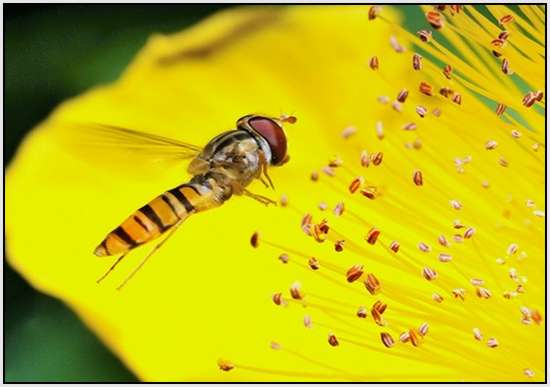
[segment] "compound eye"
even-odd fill
[[[267,141],[270,147],[272,154],[271,164],[278,165],[282,163],[286,157],[287,147],[287,143],[286,136],[281,126],[271,119],[263,117],[254,117],[249,120],[248,123],[251,127]]]

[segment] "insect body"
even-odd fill
[[[295,117],[283,117],[279,119],[256,115],[247,115],[237,121],[237,129],[223,133],[214,138],[202,149],[181,142],[184,157],[193,157],[188,167],[188,172],[193,176],[190,181],[165,192],[136,211],[116,228],[108,234],[95,250],[96,256],[106,256],[122,254],[113,265],[98,282],[106,276],[131,249],[146,243],[164,234],[168,234],[141,263],[119,288],[123,286],[143,264],[166,240],[177,227],[191,214],[220,206],[233,195],[246,195],[267,205],[275,202],[270,199],[250,192],[246,188],[254,179],[259,179],[267,186],[274,187],[267,173],[268,166],[279,166],[288,161],[286,136],[282,126],[283,122],[295,122]],[[168,142],[172,145],[181,144],[175,141],[126,129],[109,127],[118,134],[132,136],[142,141]]]

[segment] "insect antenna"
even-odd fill
[[[128,282],[143,266],[147,261],[155,252],[159,250],[162,245],[172,236],[177,229],[183,222],[183,220],[181,220],[175,224],[164,239],[155,246],[153,248],[145,257],[139,264],[126,278],[117,288],[117,290],[121,290]]]

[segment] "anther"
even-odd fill
[[[446,78],[450,80],[451,79],[452,67],[448,64],[444,66],[443,73]]]
[[[399,251],[400,246],[399,242],[395,241],[392,241],[389,247],[390,247],[391,250],[396,253]]]
[[[455,298],[460,299],[463,301],[464,301],[465,295],[465,290],[462,288],[456,288],[452,290],[452,294],[454,297]]]
[[[464,236],[465,239],[469,239],[474,235],[475,231],[475,229],[471,227],[470,227],[465,231]]]
[[[423,57],[420,55],[415,53],[412,58],[413,69],[417,71],[421,70],[423,66],[422,65],[422,61]]]
[[[443,302],[444,298],[439,294],[438,293],[434,293],[432,294],[432,298],[435,302],[439,303]]]
[[[435,11],[428,11],[426,14],[426,18],[428,22],[433,28],[438,29],[439,29],[443,27],[443,21],[439,12]]]
[[[510,69],[509,62],[505,57],[502,62],[501,69],[504,74],[509,75],[513,74],[513,71]]]
[[[360,306],[357,311],[356,313],[357,317],[362,318],[366,318],[367,316],[367,311],[365,307],[364,306]]]
[[[356,177],[350,184],[348,188],[350,193],[355,193],[364,183],[364,177],[360,176],[358,177]]]
[[[440,235],[438,238],[438,240],[439,244],[445,247],[448,247],[448,242],[445,236],[444,235]]]
[[[352,126],[348,126],[350,127],[346,127],[341,133],[341,136],[345,139],[349,138],[350,137],[356,133],[357,131],[356,127]]]
[[[305,327],[307,328],[311,328],[312,326],[312,321],[311,316],[307,315],[305,315],[303,321]]]
[[[425,336],[428,332],[429,328],[429,324],[426,322],[425,322],[421,324],[418,330],[418,332],[421,336]]]
[[[524,96],[522,100],[522,104],[527,107],[531,107],[537,100],[536,95],[534,92],[530,91]]]
[[[447,87],[441,87],[439,91],[440,95],[441,95],[446,98],[448,98],[454,93],[453,90]]]
[[[497,142],[493,140],[490,140],[486,142],[485,147],[487,150],[491,150],[495,149],[498,145],[498,143]]]
[[[491,348],[495,348],[498,347],[499,343],[497,339],[495,338],[490,338],[487,342],[487,346]]]
[[[235,366],[230,361],[222,359],[219,359],[218,362],[218,367],[222,370],[227,372],[228,371],[232,370]]]
[[[380,234],[380,230],[378,230],[378,229],[374,227],[370,229],[365,238],[368,243],[372,245],[374,245],[376,242]]]
[[[377,56],[372,56],[369,61],[369,67],[373,70],[378,70],[379,68],[379,61]]]
[[[462,101],[462,97],[461,94],[457,93],[456,92],[453,96],[452,101],[453,102],[459,105],[461,105]]]
[[[499,24],[502,26],[513,21],[513,16],[508,14],[503,16],[499,19]]]
[[[411,122],[406,124],[401,128],[406,131],[411,131],[416,130],[417,126],[414,122]]]
[[[481,341],[482,341],[483,337],[483,336],[480,329],[478,328],[473,328],[473,335],[476,340]]]
[[[328,343],[332,346],[334,347],[339,345],[339,343],[336,337],[333,333],[329,333],[328,338]]]
[[[378,280],[374,274],[370,273],[369,273],[364,281],[365,286],[371,295],[373,295],[377,294],[381,287],[379,280]]]
[[[454,208],[456,210],[460,210],[462,207],[462,205],[458,200],[454,199],[453,199],[449,201],[449,202],[452,208]]]
[[[376,197],[376,188],[374,187],[370,187],[370,186],[363,189],[361,189],[360,193],[364,196],[371,200],[374,200]]]
[[[370,158],[368,152],[365,150],[363,150],[360,155],[360,160],[361,166],[366,167],[368,167],[370,164]]]
[[[405,48],[399,43],[396,37],[392,35],[391,37],[390,35],[390,44],[396,53],[401,53],[405,52]]]
[[[369,9],[368,14],[368,18],[369,20],[373,20],[379,15],[380,11],[380,6],[371,6]]]
[[[283,302],[282,295],[280,292],[278,293],[273,294],[272,299],[275,304],[280,306]]]
[[[425,243],[423,242],[419,242],[418,246],[419,250],[426,253],[431,251],[431,247]]]
[[[336,252],[342,252],[344,249],[345,240],[337,240],[334,245],[334,248]]]
[[[384,132],[383,125],[382,121],[377,121],[375,125],[375,129],[378,139],[382,140],[384,137]]]
[[[432,96],[432,86],[429,84],[425,82],[421,82],[419,86],[419,91],[423,94],[424,94],[428,96]]]
[[[422,41],[427,43],[427,42],[431,41],[432,37],[432,32],[428,30],[419,30],[417,33],[417,34],[421,40]]]
[[[316,171],[315,171],[310,174],[310,179],[313,181],[318,181],[319,177],[319,173]]]
[[[409,338],[413,346],[417,347],[420,345],[421,341],[421,339],[417,333],[412,329],[410,329],[409,332]]]
[[[416,170],[413,174],[413,182],[418,186],[422,186],[423,184],[423,176],[421,171],[420,170]]]
[[[381,152],[376,152],[371,155],[371,162],[376,166],[380,165],[383,159],[383,153]]]
[[[357,280],[362,276],[363,272],[363,265],[357,264],[355,265],[354,265],[347,271],[346,276],[348,282],[351,283]]]
[[[501,103],[499,103],[496,108],[495,113],[496,111],[497,116],[502,116],[502,115],[505,111],[507,108],[507,106]]]
[[[481,279],[477,278],[472,278],[470,281],[471,284],[475,286],[482,286],[484,283],[485,282]]]
[[[317,270],[320,268],[320,264],[318,259],[314,257],[310,257],[308,261],[308,263],[309,267],[313,270]]]
[[[428,267],[424,267],[422,272],[423,276],[426,280],[431,281],[437,278],[437,272],[432,268]]]
[[[340,202],[338,203],[337,203],[333,211],[333,212],[336,216],[340,216],[344,213],[345,207],[344,202]]]
[[[288,254],[284,253],[282,254],[277,258],[281,261],[281,262],[285,264],[288,263],[289,259],[289,258]]]
[[[450,262],[452,260],[452,256],[450,254],[446,253],[440,253],[438,258],[440,262],[445,262],[443,263]]]
[[[382,343],[388,348],[392,347],[394,345],[394,341],[392,337],[389,333],[385,332],[382,332],[380,335]]]
[[[401,103],[397,101],[393,101],[391,106],[392,106],[393,109],[397,112],[402,112],[402,107]]]
[[[404,103],[405,102],[407,98],[409,93],[407,89],[401,89],[397,95],[397,98],[396,98],[400,103]]]
[[[291,285],[290,290],[290,294],[293,299],[301,300],[304,296],[301,290],[301,286],[299,282],[295,282]]]
[[[418,105],[416,108],[416,113],[422,118],[424,118],[428,111],[424,106]]]
[[[478,287],[476,290],[476,292],[477,296],[484,299],[488,299],[490,298],[492,294],[491,293],[488,289],[482,287]]]
[[[259,243],[259,234],[258,232],[254,232],[250,239],[250,242],[253,248],[257,248]]]

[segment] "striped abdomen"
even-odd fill
[[[211,189],[197,184],[183,184],[160,195],[128,217],[122,224],[108,234],[94,252],[98,256],[106,256],[124,253],[138,246],[148,242],[158,237],[180,221],[185,219],[192,213],[220,205],[215,199]]]

